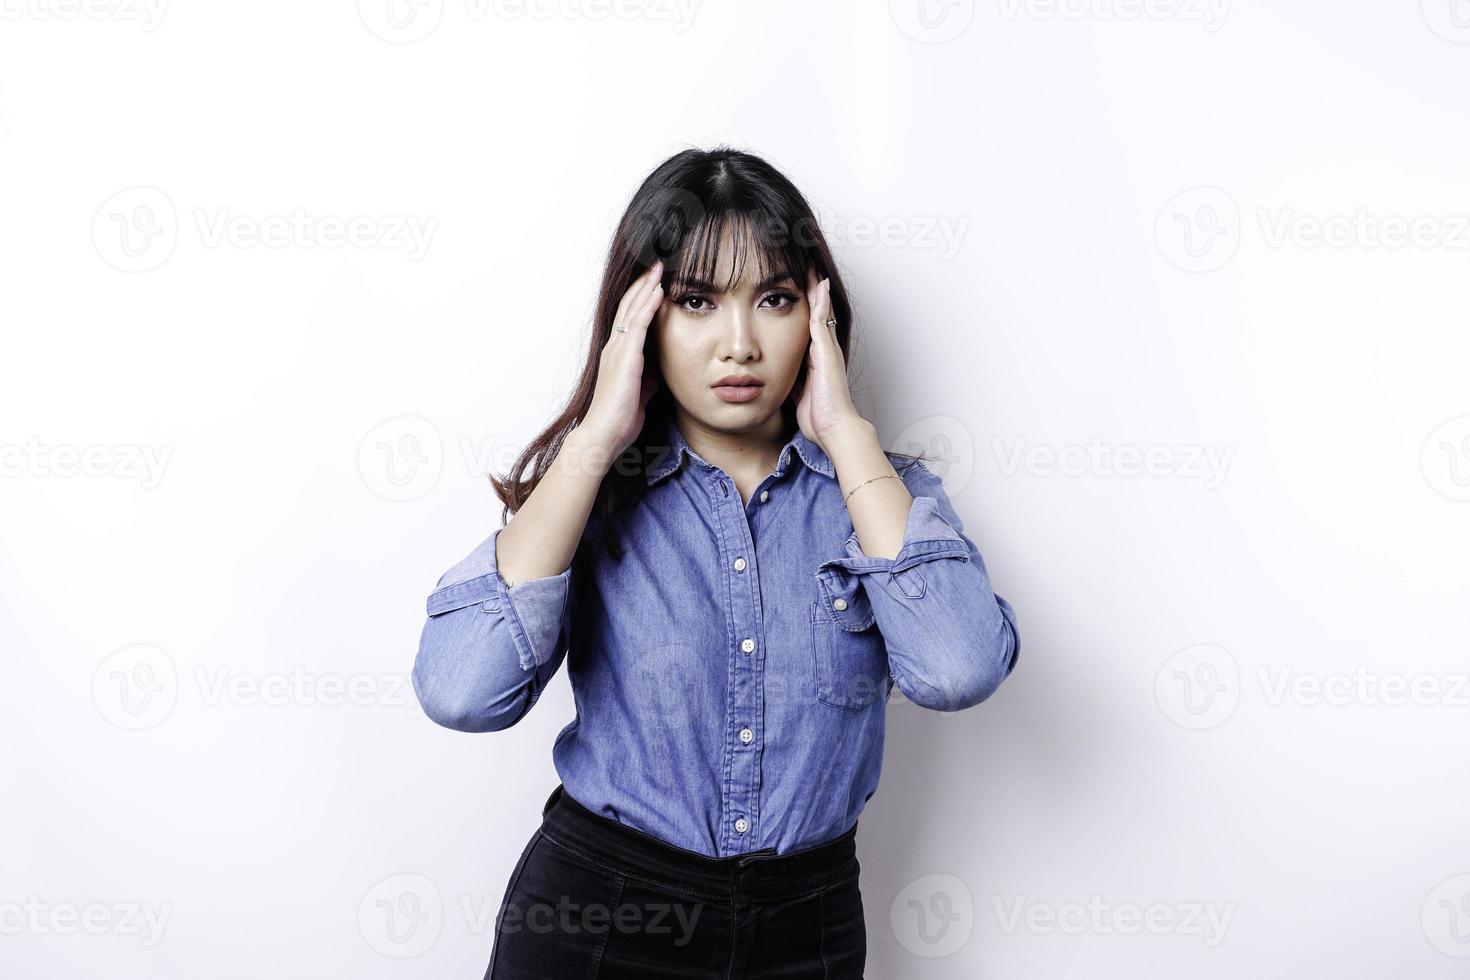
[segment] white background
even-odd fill
[[[1470,963],[1470,657],[1470,398],[1467,318],[1470,7],[1462,1],[1208,4],[1203,0],[933,3],[637,2],[614,10],[431,0],[390,22],[386,4],[0,0],[1,523],[0,973],[16,978],[479,978],[504,885],[554,783],[550,742],[573,712],[564,673],[522,725],[478,737],[438,728],[419,715],[406,682],[431,585],[501,520],[482,472],[504,466],[561,404],[579,366],[604,251],[626,200],[651,167],[680,148],[727,142],[768,157],[818,209],[856,303],[855,392],[888,446],[940,454],[947,486],[1020,623],[1022,660],[994,699],[952,716],[892,705],[885,775],[858,833],[873,978],[1460,977]]]

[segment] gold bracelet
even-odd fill
[[[889,474],[882,476],[873,478],[854,488],[844,496],[844,504],[845,506],[849,497],[859,489],[869,483],[886,478],[900,478],[895,474]]]

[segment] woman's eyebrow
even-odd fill
[[[722,291],[715,289],[714,285],[706,280],[696,277],[677,279],[676,283],[679,287],[703,292],[722,293]],[[786,273],[776,272],[764,278],[755,288],[755,292],[761,292],[784,282],[794,282],[793,277]]]

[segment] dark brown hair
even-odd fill
[[[508,513],[517,512],[555,459],[563,441],[590,408],[597,380],[601,351],[607,343],[620,300],[633,281],[657,260],[664,260],[663,284],[694,279],[713,283],[722,234],[729,226],[736,251],[729,287],[740,280],[747,252],[755,251],[760,280],[775,270],[791,276],[804,294],[808,269],[815,267],[818,278],[830,277],[830,297],[837,321],[836,334],[845,359],[849,357],[852,317],[850,301],[827,243],[805,198],[786,177],[758,156],[721,146],[709,150],[687,149],[668,158],[649,174],[634,194],[619,223],[608,252],[582,372],[562,412],[525,448],[505,478],[488,477]],[[669,448],[646,443],[659,422],[674,417],[669,387],[662,384],[646,406],[644,430],[613,464],[600,488],[591,513],[610,554],[620,557],[617,520],[646,489],[645,469],[663,459]],[[650,329],[645,354],[646,373],[657,373],[657,338]],[[789,431],[795,431],[795,397],[788,397],[781,410]],[[804,362],[792,393],[798,392],[806,373]]]

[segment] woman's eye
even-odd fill
[[[686,312],[693,313],[700,313],[709,312],[714,306],[707,297],[697,294],[686,294],[673,299],[675,305]],[[770,304],[765,308],[780,310],[788,308],[796,303],[797,297],[789,292],[779,292],[766,295],[762,301],[763,304]],[[693,306],[689,304],[702,304],[697,306]]]

